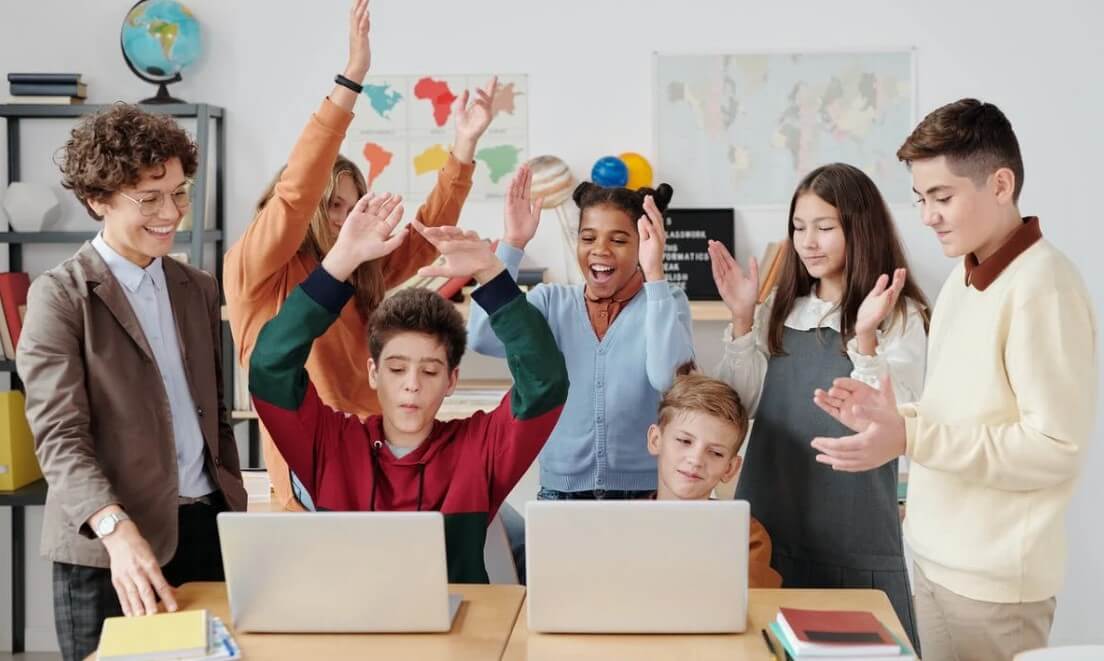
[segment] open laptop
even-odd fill
[[[537,632],[606,633],[741,633],[747,628],[748,549],[750,513],[747,501],[534,501],[527,504],[526,531],[528,627]]]
[[[443,518],[439,512],[221,513],[217,518],[231,614],[235,629],[247,632],[361,632],[384,633],[449,631],[462,597],[448,594]]]

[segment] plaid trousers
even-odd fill
[[[54,562],[53,567],[53,593],[55,625],[60,650],[65,661],[81,661],[97,650],[104,619],[124,615],[112,582],[110,569]],[[179,532],[178,546],[172,560],[162,568],[162,573],[171,585],[176,586],[192,581],[224,581],[224,576],[216,522],[217,513],[227,508],[220,494],[214,506],[202,503],[183,505],[178,510]]]

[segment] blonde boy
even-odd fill
[[[648,429],[648,451],[658,459],[658,488],[655,496],[657,500],[708,500],[718,483],[731,481],[738,473],[741,463],[738,453],[748,428],[747,414],[736,392],[723,382],[696,373],[676,377],[672,386],[664,393],[658,408],[658,421]],[[781,576],[771,568],[771,543],[767,530],[753,516],[750,529],[749,566],[749,588],[776,588],[781,586]]]

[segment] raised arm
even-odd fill
[[[232,323],[241,312],[241,304],[267,292],[272,276],[282,273],[302,245],[312,217],[318,209],[348,127],[353,117],[352,111],[359,95],[347,87],[335,84],[328,97],[311,117],[296,143],[269,197],[262,202],[252,222],[238,242],[228,252],[224,273]],[[370,57],[368,0],[356,0],[349,14],[349,56],[342,75],[358,83],[363,80],[369,69]]]
[[[769,358],[764,340],[770,307],[769,301],[757,307],[759,283],[758,263],[752,256],[746,271],[720,242],[711,241],[708,248],[714,280],[719,293],[731,316],[731,324],[725,328],[723,337],[724,353],[721,361],[714,372],[714,376],[730,385],[739,395],[749,415],[754,416],[761,395]]]
[[[528,166],[523,165],[515,174],[508,189],[504,210],[504,233],[494,254],[504,263],[511,278],[516,282],[524,249],[536,233],[542,208],[542,198],[532,199],[531,194],[532,173]],[[477,353],[502,358],[506,356],[505,348],[493,329],[487,312],[483,306],[473,305],[470,310],[468,324],[469,347]],[[538,288],[528,293],[527,299],[547,318],[547,311],[542,293]]]

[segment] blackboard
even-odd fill
[[[682,288],[690,300],[720,300],[712,275],[711,265],[708,253],[708,240],[715,240],[726,246],[730,253],[734,252],[734,210],[730,208],[717,208],[683,209],[671,208],[664,212],[667,239],[664,258],[664,270],[668,281]]]

